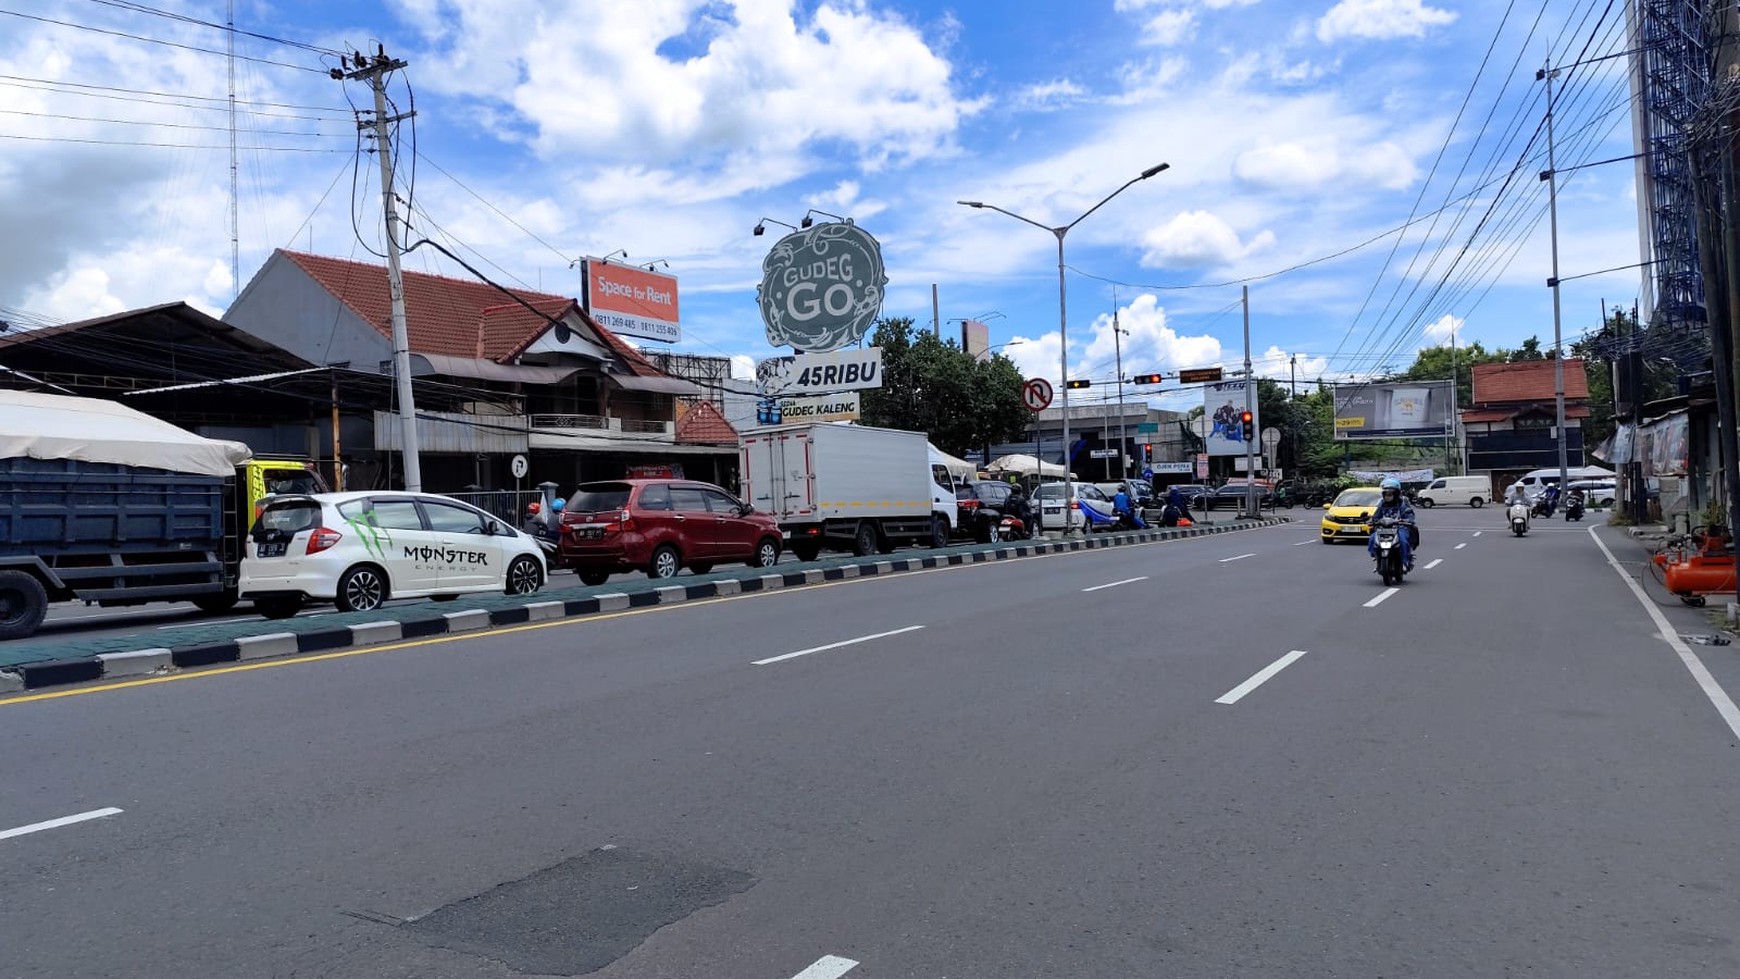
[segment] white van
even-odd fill
[[[1474,475],[1440,477],[1415,494],[1418,504],[1427,507],[1463,503],[1478,508],[1491,498],[1491,482],[1489,477]]]
[[[1506,488],[1506,497],[1519,486],[1530,498],[1543,491],[1547,486],[1559,483],[1559,470],[1556,466],[1532,471],[1515,481]],[[1601,479],[1610,480],[1614,478],[1611,472],[1594,466],[1576,467],[1568,467],[1567,473],[1571,480],[1588,479]]]

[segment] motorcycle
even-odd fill
[[[1510,504],[1508,510],[1509,526],[1514,535],[1518,537],[1525,536],[1528,531],[1530,512],[1529,505],[1520,500]]]
[[[1550,496],[1544,494],[1535,498],[1530,512],[1530,516],[1546,519],[1551,518],[1557,510],[1557,501]]]
[[[1022,519],[1013,514],[1004,514],[999,523],[999,531],[1000,539],[1004,541],[1014,541],[1025,540],[1029,535],[1026,525]]]
[[[1405,524],[1393,517],[1383,517],[1377,523],[1375,534],[1376,557],[1374,570],[1379,574],[1385,586],[1401,584],[1407,569],[1403,560],[1400,536],[1405,530]]]
[[[1565,520],[1570,521],[1581,521],[1585,511],[1585,504],[1581,495],[1574,494],[1568,498],[1565,507]]]

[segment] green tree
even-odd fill
[[[1448,345],[1423,349],[1417,354],[1415,362],[1396,379],[1411,380],[1446,380],[1451,378],[1453,359],[1456,385],[1456,404],[1462,408],[1472,405],[1472,379],[1474,366],[1480,364],[1508,362],[1511,353],[1503,350],[1489,351],[1478,341],[1468,344],[1452,348]]]
[[[929,332],[915,329],[913,319],[904,317],[880,320],[869,340],[883,351],[883,386],[863,392],[863,421],[868,425],[925,432],[936,447],[957,455],[991,444],[1020,437],[1031,417],[1021,397],[1024,379],[1012,361],[999,354],[979,362],[952,341],[942,341]]]
[[[1544,360],[1556,355],[1555,351],[1543,352],[1540,347],[1540,342],[1537,336],[1531,336],[1522,342],[1519,348],[1513,351],[1509,351],[1507,358],[1509,362],[1519,362]]]

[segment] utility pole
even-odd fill
[[[227,7],[227,36],[229,135],[230,203],[229,209],[232,264],[232,303],[239,295],[239,174],[237,132],[237,109],[235,79],[235,45],[234,0],[229,0]]]
[[[1461,440],[1459,435],[1458,380],[1456,361],[1456,325],[1452,319],[1450,334],[1451,366],[1451,402],[1448,423],[1449,427],[1447,447],[1447,465],[1454,473],[1460,460],[1460,450]]]
[[[1297,401],[1296,353],[1290,355],[1290,389],[1289,420],[1292,431],[1290,442],[1292,443],[1291,462],[1292,479],[1296,488],[1299,484],[1301,465],[1298,439],[1299,431]]]
[[[1114,337],[1117,377],[1118,425],[1119,436],[1118,451],[1121,478],[1129,475],[1125,460],[1126,433],[1124,403],[1123,378],[1121,367],[1121,338],[1122,332],[1119,322],[1119,313],[1114,299]]]
[[[408,66],[404,60],[387,58],[381,45],[373,58],[359,53],[341,61],[348,69],[332,69],[333,78],[367,81],[373,91],[375,108],[372,121],[358,120],[358,129],[373,128],[381,174],[391,308],[391,333],[396,390],[401,427],[401,443],[405,489],[414,493],[422,490],[417,419],[411,377],[410,356],[399,245],[400,232],[394,192],[389,125],[411,117],[411,112],[388,118],[385,88],[387,75]]]
[[[1548,169],[1544,176],[1549,183],[1549,204],[1551,247],[1551,278],[1548,283],[1552,290],[1554,333],[1554,364],[1557,448],[1559,475],[1559,493],[1568,492],[1568,461],[1565,402],[1564,355],[1562,348],[1562,327],[1556,203],[1556,164],[1554,134],[1554,106],[1553,83],[1559,72],[1549,65],[1537,73],[1537,79],[1544,79],[1546,83],[1546,124],[1548,159]]]
[[[1243,311],[1244,366],[1246,398],[1246,411],[1252,413],[1254,430],[1256,404],[1255,400],[1256,380],[1253,374],[1250,346],[1250,327],[1248,293],[1248,285],[1241,288]],[[1253,518],[1261,516],[1257,501],[1255,477],[1254,442],[1250,439],[1245,439],[1246,463],[1246,514]]]

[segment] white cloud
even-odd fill
[[[1196,12],[1179,8],[1163,11],[1149,19],[1143,28],[1143,43],[1158,46],[1175,46],[1190,40],[1194,34],[1197,24]]]
[[[1453,11],[1427,6],[1420,0],[1341,0],[1317,22],[1316,35],[1321,42],[1328,43],[1344,38],[1387,39],[1424,36],[1428,28],[1450,24],[1459,16]]]
[[[738,379],[755,380],[755,359],[747,355],[734,355],[730,357],[731,367],[731,378]]]
[[[1074,81],[1067,79],[1058,79],[1052,81],[1030,85],[1020,91],[1016,97],[1016,104],[1024,108],[1035,110],[1047,110],[1061,108],[1081,99],[1088,94],[1086,89]]]
[[[1401,189],[1411,184],[1418,172],[1409,154],[1395,142],[1385,141],[1370,145],[1343,146],[1340,137],[1321,136],[1290,141],[1268,142],[1239,154],[1233,164],[1233,175],[1245,182],[1273,189],[1298,188],[1317,188],[1339,180],[1356,181],[1362,186]]]
[[[949,152],[957,125],[979,107],[955,97],[951,64],[902,18],[850,0],[825,2],[806,15],[794,0],[740,0],[730,5],[689,0],[647,0],[632,4],[602,4],[571,0],[423,0],[410,12],[423,35],[436,44],[438,64],[424,69],[425,83],[488,103],[503,97],[531,132],[529,142],[548,160],[571,154],[618,157],[654,168],[677,164],[690,173],[721,161],[727,170],[757,169],[773,158],[802,158],[807,148],[819,142],[849,144],[867,166]],[[499,136],[515,138],[514,126],[500,126]]]
[[[1088,327],[1089,337],[1081,353],[1084,370],[1095,376],[1115,376],[1120,346],[1124,374],[1174,371],[1181,367],[1209,366],[1219,362],[1222,356],[1221,341],[1210,335],[1181,335],[1169,324],[1167,314],[1153,293],[1145,293],[1119,309],[1117,325],[1128,333],[1116,344],[1113,315],[1102,314]]]
[[[100,268],[86,266],[69,270],[58,277],[46,290],[32,294],[25,301],[31,310],[56,321],[69,321],[121,312],[128,308],[127,304],[113,294],[111,278]]]
[[[1462,344],[1462,331],[1465,320],[1448,313],[1425,328],[1422,348],[1427,348],[1447,345],[1454,339],[1458,344]]]
[[[1265,377],[1284,382],[1290,382],[1296,377],[1301,384],[1327,374],[1328,360],[1325,356],[1313,357],[1272,345],[1260,354],[1253,357],[1252,369],[1260,377]]]
[[[1223,219],[1208,211],[1196,210],[1179,214],[1164,225],[1150,230],[1143,238],[1145,249],[1141,264],[1148,267],[1195,267],[1227,264],[1268,247],[1275,242],[1273,233],[1265,229],[1246,242],[1240,240],[1238,233]]]

